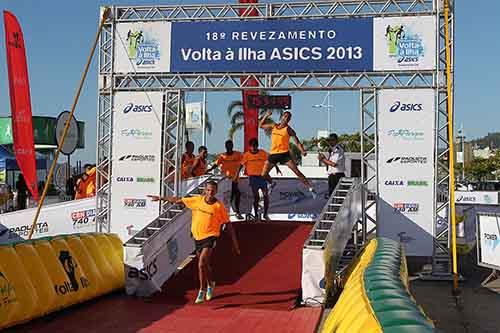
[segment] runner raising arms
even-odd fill
[[[270,154],[262,172],[263,177],[268,178],[271,169],[278,164],[285,164],[298,176],[300,180],[308,189],[311,193],[314,199],[318,196],[316,192],[309,182],[298,168],[295,162],[292,158],[289,151],[289,144],[290,138],[293,138],[297,145],[303,156],[307,155],[302,144],[293,129],[288,125],[292,115],[289,111],[284,112],[278,124],[274,123],[275,122],[266,124],[266,120],[272,115],[272,111],[268,111],[260,121],[259,125],[261,129],[272,129],[271,140],[271,145]]]
[[[215,283],[211,263],[211,259],[217,240],[220,235],[222,225],[225,223],[232,239],[234,250],[238,256],[240,253],[239,244],[234,230],[231,224],[225,207],[223,203],[217,200],[215,196],[217,192],[217,183],[213,181],[207,181],[204,195],[198,196],[180,198],[176,197],[162,197],[154,195],[148,195],[152,201],[156,201],[161,200],[176,204],[183,204],[188,208],[192,210],[192,217],[191,232],[195,241],[195,247],[198,260],[198,268],[200,288],[195,303],[197,304],[203,302],[205,298],[207,301],[212,300]]]

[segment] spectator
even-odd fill
[[[88,175],[86,173],[82,173],[76,183],[76,189],[75,200],[86,198],[87,186]]]
[[[18,179],[16,182],[17,196],[17,210],[27,209],[26,208],[26,203],[28,195],[28,189],[24,178],[22,174],[19,174]]]

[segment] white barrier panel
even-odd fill
[[[159,92],[118,92],[114,94],[113,139],[113,155],[111,187],[111,205],[110,220],[111,230],[118,235],[124,242],[157,217],[159,213],[159,202],[153,202],[147,198],[147,194],[158,195],[161,187],[161,150],[162,130],[161,126],[163,93]]]
[[[475,191],[455,191],[455,202],[459,204],[474,204],[495,205],[499,205],[499,192],[489,192],[483,191],[485,192]]]
[[[167,228],[161,231],[161,233],[141,249],[141,248],[125,246],[125,269],[126,279],[125,284],[127,295],[148,296],[161,290],[162,285],[174,274],[176,270],[181,264],[195,249],[193,240],[190,235],[191,228],[191,212],[187,211],[177,218],[174,223],[170,223]]]
[[[478,246],[478,265],[495,269],[500,270],[500,215],[494,214],[490,214],[488,215],[479,213],[477,216],[478,226],[477,224]]]
[[[314,199],[308,189],[296,178],[280,178],[275,180],[277,184],[272,192],[270,196],[269,214],[272,219],[306,221],[311,221],[315,220],[328,200],[328,184],[326,179],[310,179],[318,194],[318,198]],[[239,188],[241,192],[241,199],[240,208],[242,213],[253,213],[253,194],[248,183],[248,178],[242,178],[239,183]]]
[[[95,218],[96,210],[95,211],[96,203],[95,198],[90,198],[43,206],[32,237],[34,239],[43,237],[66,234],[96,232]],[[2,214],[0,216],[0,244],[6,243],[27,238],[36,212],[36,207],[24,210]]]
[[[378,200],[377,215],[378,226],[377,236],[390,238],[404,244],[407,255],[412,256],[433,256],[434,215],[434,179],[435,165],[434,161],[435,133],[435,92],[431,89],[397,90],[380,90],[378,97],[377,119],[379,144],[378,157],[378,183],[380,200]]]
[[[323,304],[325,296],[325,266],[323,249],[313,249],[303,248],[302,257],[302,273],[301,282],[303,303],[309,306],[320,306]]]

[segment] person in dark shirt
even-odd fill
[[[28,194],[28,189],[23,176],[22,174],[19,174],[18,179],[16,182],[17,196],[17,209],[19,210],[26,209],[26,201]]]

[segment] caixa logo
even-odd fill
[[[137,113],[147,113],[152,112],[153,108],[151,104],[139,104],[129,103],[124,107],[123,112],[125,114],[126,114],[130,112]]]
[[[156,263],[156,257],[154,260],[143,268],[142,269],[138,269],[134,267],[129,267],[127,275],[128,278],[133,279],[137,279],[146,281],[152,279],[158,271],[158,267]]]
[[[318,214],[312,213],[288,213],[288,219],[295,219],[293,218],[302,219],[310,219],[314,220],[318,218]]]
[[[401,103],[401,101],[396,101],[390,108],[389,110],[391,113],[399,111],[404,112],[418,112],[423,110],[423,107],[421,103]]]

